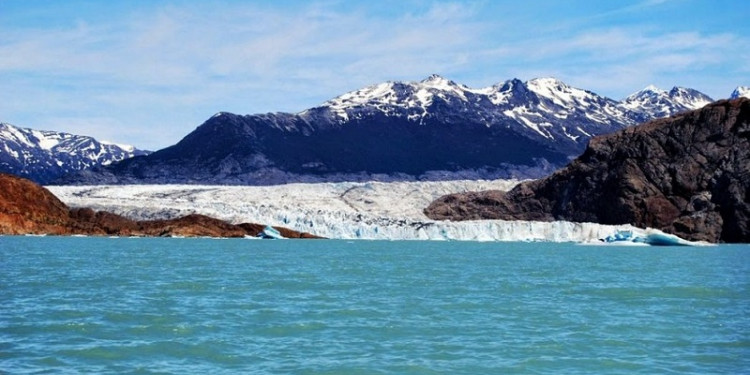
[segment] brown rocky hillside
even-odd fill
[[[201,215],[191,215],[171,220],[135,221],[112,213],[84,208],[70,209],[48,190],[26,179],[7,174],[0,174],[0,234],[20,235],[26,234],[74,235],[157,236],[214,237],[233,237],[256,236],[263,230],[264,225],[248,223],[235,225],[213,218]],[[286,228],[277,228],[286,238],[317,238],[313,234],[294,231]]]

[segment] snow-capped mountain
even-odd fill
[[[730,99],[736,99],[742,97],[749,98],[750,100],[750,87],[746,86],[738,86],[732,93],[730,96]]]
[[[9,173],[28,178],[42,184],[47,183],[67,173],[78,171],[98,165],[105,165],[138,155],[145,155],[149,153],[128,145],[120,145],[98,141],[92,137],[69,134],[61,132],[37,130],[17,127],[6,123],[0,123],[0,172]]]
[[[419,82],[385,82],[344,94],[325,103],[321,106],[301,113],[303,117],[314,111],[329,110],[340,123],[362,118],[371,112],[379,112],[390,117],[405,117],[410,120],[422,123],[430,117],[462,117],[485,122],[489,127],[514,120],[529,136],[556,142],[558,148],[579,151],[591,136],[605,133],[653,119],[665,117],[681,112],[700,108],[714,100],[694,89],[675,87],[668,92],[652,86],[633,94],[620,103],[592,92],[570,86],[554,78],[538,78],[524,82],[514,79],[486,88],[472,89],[435,74]]]
[[[482,124],[486,127],[504,128],[522,136],[544,144],[555,144],[552,148],[567,155],[581,151],[591,136],[610,132],[640,122],[644,116],[637,112],[623,107],[614,101],[591,92],[575,88],[553,78],[540,78],[525,82],[515,79],[486,88],[472,89],[439,76],[433,75],[419,82],[387,82],[365,88],[339,96],[315,108],[303,112],[299,115],[308,122],[319,123],[321,115],[339,124],[361,120],[376,114],[422,124],[429,122],[470,123]]]
[[[542,176],[563,165],[582,151],[592,136],[609,133],[656,117],[666,116],[702,105],[711,99],[695,90],[676,88],[669,92],[641,91],[620,102],[566,84],[554,78],[540,78],[524,82],[514,79],[485,88],[473,89],[436,75],[417,82],[384,82],[347,93],[296,114],[274,113],[241,116],[229,113],[218,113],[176,144],[146,157],[133,159],[66,178],[66,183],[177,183],[270,184],[299,181],[336,181],[532,177]]]
[[[621,102],[622,106],[633,111],[643,113],[645,116],[643,120],[648,120],[665,117],[681,112],[698,109],[714,101],[710,97],[696,90],[682,87],[673,87],[670,91],[666,91],[652,85],[649,86],[627,97]]]

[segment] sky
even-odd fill
[[[419,81],[434,73],[473,88],[485,87],[514,78],[555,77],[573,86],[618,100],[651,84],[666,89],[677,86],[694,88],[716,99],[727,98],[736,86],[750,86],[750,0],[539,1],[316,0],[308,1],[153,0],[57,1],[0,0],[0,122],[36,129],[63,131],[154,150],[172,145],[220,110],[240,114],[301,111],[352,90],[387,81]]]

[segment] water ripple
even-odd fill
[[[563,244],[388,242],[203,240],[0,237],[0,373],[112,373],[405,374],[564,373],[568,374],[741,373],[750,368],[750,246],[723,246],[705,249],[583,247]]]

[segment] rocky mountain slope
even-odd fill
[[[424,212],[433,219],[466,220],[471,219],[538,220],[564,220],[610,224],[629,223],[639,227],[653,227],[688,239],[715,242],[750,242],[750,99],[741,98],[729,101],[720,101],[700,109],[623,130],[610,135],[593,138],[584,153],[570,164],[545,179],[522,183],[508,192],[492,191],[445,196],[432,203]]]
[[[70,134],[61,132],[37,130],[17,127],[6,123],[0,123],[0,172],[10,173],[28,178],[43,184],[47,183],[65,174],[86,169],[98,165],[106,165],[132,157],[150,153],[131,146],[114,144],[102,142],[90,137]]]
[[[66,177],[60,183],[77,184],[129,183],[270,184],[294,182],[480,178],[537,177],[548,174],[579,154],[593,135],[610,133],[652,118],[703,105],[711,99],[693,90],[676,88],[659,100],[659,106],[642,107],[634,96],[630,102],[618,102],[566,84],[553,78],[534,79],[526,82],[514,79],[486,88],[472,89],[434,74],[421,82],[385,82],[348,93],[297,114],[277,113],[244,116],[220,112],[176,144],[145,157],[137,157],[112,165]]]
[[[167,220],[135,221],[112,213],[84,208],[69,209],[66,205],[46,189],[27,179],[7,174],[0,173],[0,235],[6,234],[17,235],[22,234],[67,235],[77,234],[90,235],[141,236],[184,236],[235,237],[256,236],[264,229],[263,225],[248,223],[235,225],[203,215],[195,214]],[[288,238],[315,238],[310,234],[279,227],[281,234]]]

